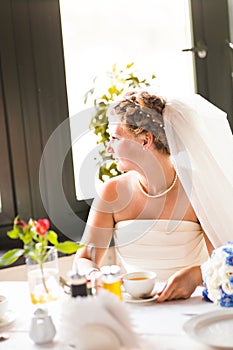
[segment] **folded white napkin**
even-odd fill
[[[117,349],[121,347],[137,349],[141,346],[139,344],[140,342],[139,337],[133,330],[133,325],[127,305],[122,302],[114,295],[103,289],[96,297],[78,297],[74,298],[70,297],[63,300],[61,305],[60,322],[58,334],[62,341],[76,346],[81,350],[83,342],[90,342],[89,346],[89,350],[94,350],[101,349],[100,342],[103,341],[103,347],[106,342],[111,342],[112,346],[111,349]],[[119,347],[116,346],[118,340]],[[102,338],[104,334],[105,339]],[[100,333],[98,337],[98,331]],[[96,343],[96,346],[92,345]]]

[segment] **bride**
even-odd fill
[[[233,166],[226,154],[233,154],[232,134],[225,115],[223,112],[198,95],[194,95],[188,98],[168,101],[161,97],[145,91],[131,91],[109,108],[109,130],[111,138],[107,151],[112,154],[122,174],[104,183],[98,196],[94,201],[91,208],[83,237],[86,246],[76,253],[74,263],[89,273],[98,268],[113,236],[116,250],[123,270],[132,271],[141,269],[155,271],[159,279],[168,282],[156,301],[161,302],[167,300],[189,297],[198,285],[202,285],[201,264],[207,260],[213,249],[231,239],[232,216],[230,212],[233,199]],[[95,245],[95,260],[91,259],[89,247]]]

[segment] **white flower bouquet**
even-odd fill
[[[233,242],[227,242],[226,244],[214,250],[210,258],[202,266],[202,274],[205,287],[203,294],[204,299],[211,301],[216,304],[225,307],[233,307]]]

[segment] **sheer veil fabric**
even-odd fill
[[[204,230],[214,247],[218,247],[228,241],[233,240],[233,217],[232,213],[233,203],[233,139],[231,130],[228,122],[226,113],[215,106],[199,95],[195,94],[186,98],[169,100],[167,102],[163,114],[166,134],[168,141],[173,162],[179,178]]]

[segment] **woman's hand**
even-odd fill
[[[175,273],[168,279],[167,283],[162,291],[158,293],[159,297],[156,300],[156,302],[162,302],[167,300],[182,299],[188,299],[195,290],[198,285],[202,285],[202,276],[200,266],[193,266],[191,267],[185,268]]]

